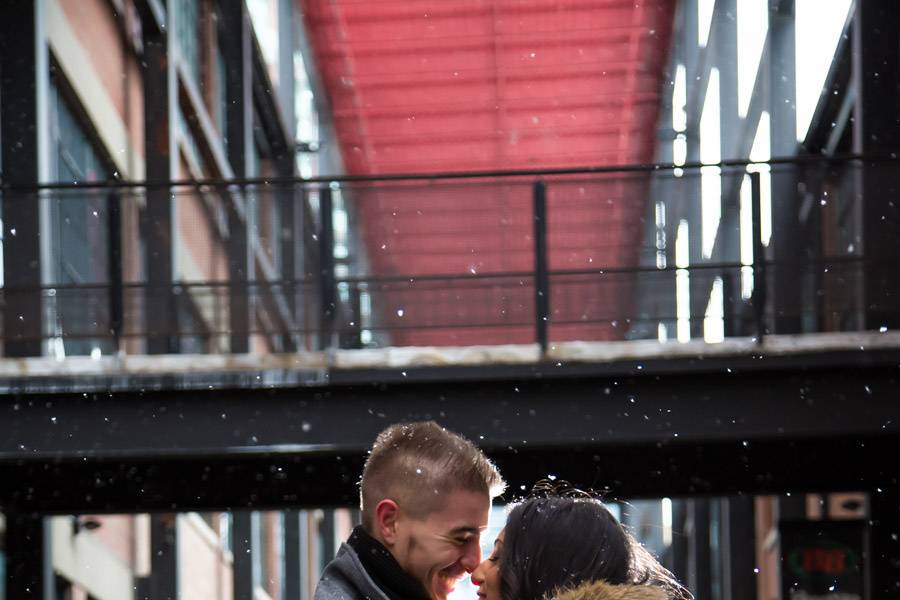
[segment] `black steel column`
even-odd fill
[[[546,354],[548,346],[548,328],[550,316],[550,299],[547,240],[546,186],[543,181],[536,181],[533,186],[534,253],[535,269],[534,277],[535,293],[535,324],[536,340],[540,348],[542,355]]]
[[[222,17],[221,39],[225,41],[222,45],[223,58],[226,65],[225,87],[226,91],[226,142],[228,158],[235,178],[243,178],[256,174],[250,172],[250,154],[253,142],[252,43],[249,16],[244,2],[223,2],[219,4]],[[249,352],[249,335],[251,320],[249,289],[251,262],[248,225],[251,217],[252,203],[244,188],[241,195],[244,203],[243,215],[229,202],[228,218],[229,318],[232,354]]]
[[[2,162],[0,168],[5,184],[35,185],[39,180],[39,135],[38,114],[47,108],[38,103],[39,78],[49,74],[39,72],[41,68],[35,1],[30,0],[4,4],[0,21],[0,132]],[[2,192],[4,294],[3,327],[4,355],[12,357],[37,356],[41,354],[42,319],[41,284],[40,228],[38,195],[30,193],[17,193],[6,190]]]
[[[324,350],[330,347],[334,331],[337,307],[337,303],[334,258],[333,206],[330,188],[326,187],[319,191],[320,229],[318,235],[320,303],[320,325],[318,345],[318,350]]]
[[[693,592],[695,600],[710,600],[712,595],[711,580],[710,531],[710,511],[709,500],[702,498],[692,498],[687,501],[687,539],[688,555],[687,560],[688,574],[687,581],[689,589]]]
[[[732,600],[753,600],[757,599],[756,572],[755,522],[753,496],[737,496],[720,499],[721,524],[720,529],[720,549],[721,553],[723,597]]]
[[[145,584],[145,588],[150,599],[155,600],[175,600],[179,597],[178,580],[177,534],[176,515],[172,513],[152,514],[150,518],[151,571]]]
[[[900,490],[895,479],[891,487],[878,489],[870,491],[870,558],[870,593],[872,598],[887,599],[900,598],[900,534]]]
[[[298,254],[302,248],[302,229],[298,226],[297,217],[298,209],[296,203],[302,201],[303,196],[295,193],[295,186],[290,183],[275,188],[280,220],[280,230],[277,234],[276,243],[280,244],[281,265],[278,276],[284,283],[280,289],[286,303],[288,312],[288,326],[293,327],[293,331],[285,331],[282,336],[282,349],[287,352],[296,351],[298,344],[297,322],[296,283],[298,276]],[[274,157],[279,177],[286,178],[294,177],[296,156],[294,144],[293,110],[291,110],[288,145],[283,151]]]
[[[699,20],[697,2],[681,2],[684,47],[682,51],[685,65],[685,81],[687,98],[686,113],[686,163],[696,163],[700,161],[700,122],[709,80],[712,48],[702,49],[699,45]],[[673,220],[672,248],[675,249],[680,220],[685,219],[688,225],[689,264],[693,265],[702,262],[702,196],[700,169],[692,169],[685,172],[682,182],[681,201],[683,205],[678,218]],[[701,272],[692,269],[689,273],[690,305],[690,337],[703,337],[703,316],[707,304],[701,293],[705,287]],[[714,37],[711,28],[709,36]]]
[[[39,514],[25,513],[11,511],[6,513],[5,547],[7,556],[6,600],[44,600],[47,582],[45,561],[50,558],[45,551],[45,526],[43,516]]]
[[[173,66],[169,60],[169,46],[172,42],[156,21],[160,16],[151,10],[152,3],[142,4],[143,58],[141,62],[144,95],[144,143],[147,180],[159,182],[171,181],[173,177],[173,164],[177,158],[172,134],[173,114],[177,107],[176,98],[177,88]],[[172,205],[169,187],[151,186],[146,191],[146,207],[143,212],[141,228],[145,241],[147,290],[145,298],[145,311],[148,354],[159,354],[177,352],[178,344],[173,325],[176,321],[172,286],[173,274]]]
[[[253,600],[253,551],[252,511],[233,511],[232,516],[232,526],[231,530],[232,540],[233,568],[233,600]]]
[[[720,83],[720,137],[721,159],[741,158],[735,152],[739,145],[743,130],[743,121],[740,115],[738,84],[737,29],[737,11],[736,0],[717,0],[717,18],[713,24],[716,46],[715,51]],[[721,216],[713,261],[740,264],[740,194],[731,192],[739,189],[745,173],[745,168],[722,168],[721,179]],[[737,317],[741,312],[743,301],[740,290],[740,269],[729,268],[720,273],[723,285],[724,332],[726,337],[741,335]]]
[[[278,100],[283,114],[287,137],[284,152],[277,152],[275,158],[279,176],[288,178],[294,176],[296,161],[296,135],[294,53],[296,49],[294,34],[297,22],[292,0],[278,0],[279,73]],[[299,336],[297,331],[296,280],[298,276],[298,251],[301,247],[301,230],[297,227],[294,186],[290,185],[278,190],[279,203],[281,207],[281,279],[287,283],[281,288],[288,308],[289,316],[289,325],[295,330],[284,332],[282,348],[287,352],[297,350]]]
[[[301,557],[300,512],[296,510],[289,510],[283,512],[284,542],[284,569],[283,574],[284,588],[284,599],[297,600],[301,598],[302,583],[301,578]]]
[[[900,53],[896,42],[900,33],[900,5],[889,0],[868,0],[858,3],[853,35],[853,76],[859,90],[853,141],[854,151],[868,155],[881,155],[895,153],[900,149],[900,115],[896,109],[900,104]],[[884,326],[893,329],[900,326],[900,280],[897,276],[897,258],[900,254],[900,203],[897,198],[900,187],[900,176],[896,163],[863,163],[861,177],[861,202],[864,278],[865,329],[877,330]]]
[[[778,333],[799,333],[801,329],[801,297],[804,262],[798,196],[796,185],[796,168],[792,166],[775,166],[771,171],[772,232],[769,245],[773,263],[771,279],[771,302],[773,310],[773,332]],[[791,156],[797,153],[798,147],[796,132],[796,76],[795,9],[793,0],[778,0],[770,10],[769,100],[771,147],[771,157]]]

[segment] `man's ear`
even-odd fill
[[[399,506],[392,499],[383,499],[375,506],[375,528],[377,533],[387,546],[393,546],[397,541],[397,522],[399,518]]]

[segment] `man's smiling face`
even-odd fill
[[[404,570],[420,582],[433,600],[445,600],[460,578],[474,570],[481,561],[480,536],[487,526],[490,507],[490,498],[487,494],[464,490],[457,490],[448,494],[444,500],[442,508],[418,520],[403,514],[402,506],[397,520],[396,541],[389,548],[393,556]]]

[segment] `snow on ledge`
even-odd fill
[[[524,365],[537,363],[543,360],[588,363],[604,363],[639,360],[742,356],[780,356],[840,351],[860,351],[884,349],[900,349],[900,331],[780,335],[766,336],[760,345],[752,338],[729,338],[720,343],[709,344],[699,339],[688,342],[645,340],[586,342],[559,342],[551,345],[546,356],[542,358],[537,344],[516,344],[449,347],[394,347],[281,354],[131,355],[105,356],[96,359],[85,356],[68,357],[60,361],[52,357],[0,358],[0,378],[61,377],[106,377],[268,372],[281,373],[387,368],[489,365]]]
[[[512,364],[528,364],[536,362],[541,358],[538,344],[508,344],[506,345],[491,345],[448,347],[392,347],[373,349],[351,350],[339,350],[334,352],[332,366],[339,369],[466,365]]]

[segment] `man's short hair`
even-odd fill
[[[501,495],[506,485],[495,465],[473,444],[458,434],[446,430],[433,421],[393,424],[377,436],[364,467],[361,482],[361,506],[363,526],[371,532],[373,526],[374,510],[378,503],[387,498],[394,500],[404,512],[416,518],[422,518],[442,507],[447,494],[459,490],[480,492],[491,498]]]

